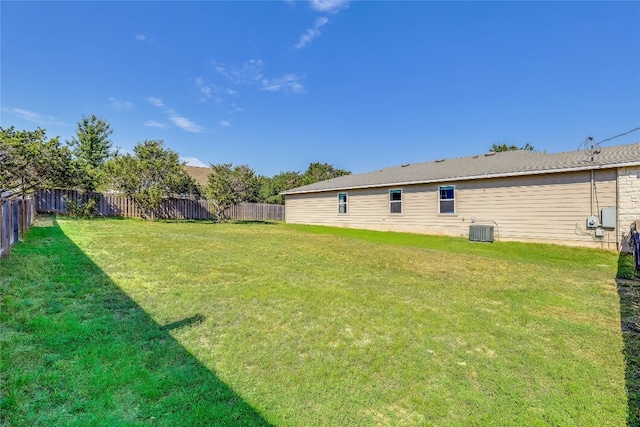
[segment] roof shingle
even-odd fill
[[[404,165],[387,168],[373,172],[343,176],[286,191],[282,194],[293,194],[339,190],[437,182],[551,173],[565,171],[596,169],[624,166],[640,166],[640,143],[603,147],[599,154],[595,154],[592,162],[590,153],[581,150],[551,154],[520,150],[494,153]]]

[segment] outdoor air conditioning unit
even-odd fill
[[[494,242],[494,225],[487,225],[473,224],[469,226],[469,240],[479,242]]]

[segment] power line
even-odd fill
[[[604,142],[609,141],[622,136],[626,135],[635,131],[640,130],[640,126],[636,128],[621,134],[608,138],[598,142],[598,143],[595,144],[600,144]]]
[[[600,154],[601,150],[600,144],[604,142],[609,141],[628,134],[638,130],[640,130],[640,126],[636,128],[620,134],[600,141],[594,144],[594,137],[590,136],[586,138],[580,144],[578,149],[583,151],[590,156],[590,161],[593,162],[596,154]]]

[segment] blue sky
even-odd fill
[[[640,2],[403,2],[318,0],[311,1],[217,2],[1,2],[1,126],[25,129],[46,128],[48,135],[70,140],[82,115],[97,114],[112,124],[114,144],[129,152],[138,141],[158,138],[192,164],[226,163],[249,164],[257,173],[271,176],[281,171],[305,170],[310,162],[327,162],[356,173],[402,164],[485,153],[493,143],[529,144],[548,152],[575,150],[588,135],[597,141],[640,127]],[[639,131],[605,144],[640,142]]]

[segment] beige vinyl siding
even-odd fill
[[[459,194],[459,214],[473,215],[479,223],[487,223],[496,222],[498,235],[501,240],[538,241],[615,248],[616,244],[615,233],[606,233],[605,238],[594,238],[594,231],[586,229],[586,218],[591,214],[599,216],[602,207],[616,207],[616,170],[594,171],[595,188],[592,207],[590,171],[524,178],[511,178],[500,180],[487,180],[480,182],[466,183]]]
[[[586,229],[586,218],[592,213],[591,200],[591,171],[516,177],[403,186],[403,214],[390,214],[388,201],[389,187],[359,190],[349,190],[349,211],[347,215],[337,215],[337,191],[286,196],[286,222],[352,227],[379,230],[400,231],[457,236],[467,236],[472,217],[480,224],[494,224],[497,239],[504,240],[551,242],[578,245],[615,248],[616,240],[615,231],[606,233],[604,238],[596,239],[592,231]],[[596,193],[593,198],[593,214],[599,216],[601,207],[616,207],[616,170],[599,170],[594,172]],[[456,214],[438,215],[438,187],[442,185],[455,185]]]

